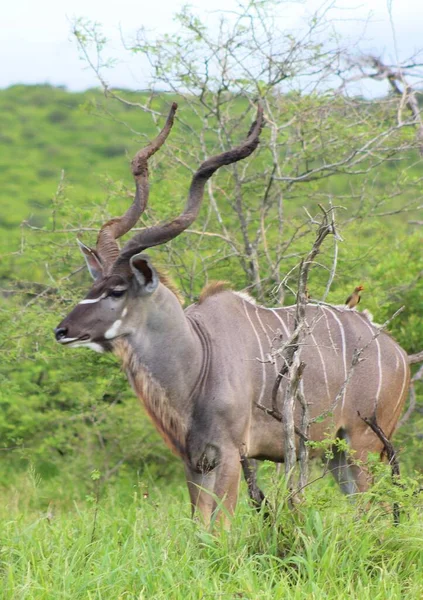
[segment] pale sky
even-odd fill
[[[130,60],[121,45],[121,31],[128,40],[142,25],[154,33],[171,33],[177,30],[172,16],[187,2],[182,0],[119,0],[115,2],[100,0],[9,0],[2,3],[0,33],[0,88],[19,83],[47,83],[65,86],[72,90],[81,90],[98,85],[94,75],[80,59],[77,47],[71,35],[71,21],[78,16],[101,23],[105,34],[111,41],[111,53],[121,61],[107,77],[112,85],[130,88],[141,88],[146,86],[148,81],[148,66],[142,59]],[[332,10],[332,15],[337,21],[337,30],[352,40],[363,37],[359,49],[382,56],[387,62],[395,63],[397,55],[401,61],[423,47],[423,0],[339,0],[332,3],[340,8]],[[285,30],[299,31],[305,18],[323,4],[322,0],[305,0],[299,3],[278,2],[277,10]],[[237,0],[196,0],[189,3],[210,24],[216,21],[220,11],[236,9]],[[394,30],[390,21],[388,7],[391,2]]]

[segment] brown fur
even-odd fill
[[[198,304],[202,304],[208,297],[216,295],[221,293],[227,290],[231,287],[229,282],[223,281],[212,281],[205,286],[202,290],[199,297]]]
[[[134,353],[132,348],[126,340],[119,338],[114,341],[113,346],[113,352],[121,361],[124,369],[137,395],[143,403],[147,413],[156,428],[168,446],[174,453],[183,458],[185,455],[186,425],[182,422],[180,416],[170,404],[165,391],[157,381],[153,378],[151,374],[140,362]]]

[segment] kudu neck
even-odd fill
[[[127,338],[127,342],[136,356],[139,364],[146,369],[165,391],[170,401],[181,414],[188,410],[192,393],[197,386],[204,369],[203,350],[202,343],[197,331],[186,317],[181,305],[175,294],[164,285],[160,283],[138,328],[135,323],[133,332]]]

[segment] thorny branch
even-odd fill
[[[423,351],[420,352],[415,354],[409,355],[408,356],[408,363],[410,364],[414,364],[418,363],[423,362]]]
[[[417,127],[416,140],[419,146],[420,153],[423,154],[423,123],[415,90],[407,80],[405,73],[405,67],[397,66],[395,68],[386,64],[379,58],[373,55],[362,56],[360,60],[351,60],[351,66],[357,68],[359,71],[358,75],[349,78],[345,80],[342,87],[351,82],[367,78],[379,81],[387,80],[394,94],[400,97],[400,103],[398,107],[397,117],[398,125],[403,123],[402,111],[405,106],[409,109]],[[367,67],[373,69],[371,72],[367,71]]]
[[[391,468],[392,480],[394,485],[399,485],[400,469],[397,454],[391,441],[387,437],[380,426],[378,425],[375,412],[370,418],[362,416],[358,410],[358,415],[372,430],[382,442]],[[393,515],[394,525],[398,525],[400,521],[400,509],[398,503],[393,503]]]
[[[265,167],[253,172],[247,161],[226,171],[227,184],[222,184],[223,173],[208,182],[206,192],[208,196],[207,211],[202,225],[189,241],[193,256],[200,255],[199,250],[214,251],[220,239],[231,247],[230,264],[237,263],[242,269],[246,287],[262,300],[265,295],[266,276],[277,288],[281,281],[280,265],[304,232],[295,229],[285,216],[285,202],[301,199],[302,203],[315,202],[316,187],[309,189],[308,182],[342,174],[371,175],[378,166],[389,161],[399,161],[407,150],[415,146],[405,130],[416,125],[417,115],[413,90],[405,85],[404,73],[411,74],[411,65],[398,70],[373,61],[373,79],[384,77],[397,86],[402,85],[404,90],[393,99],[387,98],[377,104],[342,95],[334,82],[339,78],[346,84],[353,80],[358,61],[347,60],[347,50],[334,41],[322,47],[318,40],[333,26],[327,10],[319,11],[298,37],[280,28],[273,2],[240,2],[232,18],[222,17],[217,31],[213,31],[186,7],[177,15],[180,25],[180,36],[151,38],[141,29],[135,41],[123,45],[133,56],[142,55],[151,64],[152,78],[149,88],[136,103],[132,95],[110,88],[105,72],[111,63],[105,56],[107,42],[97,25],[79,21],[75,23],[74,31],[82,56],[97,76],[105,95],[132,108],[148,113],[156,125],[162,109],[156,90],[160,89],[178,95],[182,107],[172,139],[163,152],[170,165],[188,174],[211,153],[233,147],[242,123],[259,97],[265,107],[267,126],[261,144]],[[349,221],[375,213],[375,207],[398,197],[396,189],[377,200],[370,178]],[[176,242],[167,248],[185,290],[194,290],[193,278],[200,276],[194,265],[187,271],[180,261],[182,255]],[[275,243],[270,237],[265,221],[277,223],[278,235]],[[410,120],[397,117],[405,105],[414,107]],[[365,66],[361,64],[360,79],[367,75]],[[338,246],[335,240],[334,267],[336,267]],[[353,184],[347,200],[354,199]],[[320,90],[327,90],[322,104]],[[416,210],[417,198],[409,210]],[[189,292],[190,300],[195,299],[195,292]],[[194,261],[203,273],[203,265]],[[408,185],[418,186],[408,178]]]
[[[296,452],[295,433],[299,435],[300,477],[299,484],[299,489],[303,489],[307,482],[308,456],[308,448],[307,444],[309,424],[308,406],[301,387],[301,381],[306,364],[300,359],[300,345],[305,336],[305,332],[308,327],[306,320],[306,306],[308,301],[307,286],[309,271],[315,260],[326,237],[333,234],[339,241],[341,239],[335,228],[334,207],[327,210],[320,204],[319,207],[323,214],[321,222],[311,218],[311,223],[319,225],[317,235],[311,250],[305,259],[301,263],[299,273],[296,309],[293,333],[277,352],[283,363],[274,384],[272,392],[272,407],[271,411],[261,405],[257,406],[282,423],[284,442],[284,451],[285,471],[288,483],[288,489],[293,490],[293,471],[297,458]],[[301,409],[301,429],[297,429],[294,422],[294,410],[296,401],[298,401]],[[282,381],[286,376],[287,380],[281,410],[278,405],[278,392]]]

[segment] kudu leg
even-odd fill
[[[191,502],[191,508],[193,518],[197,513],[206,526],[210,522],[214,508],[214,501],[213,497],[208,491],[214,489],[215,473],[202,474],[194,471],[189,467],[187,465],[185,469],[186,472],[187,484]]]
[[[351,462],[350,468],[356,487],[356,491],[361,492],[367,491],[373,481],[372,477],[368,469],[367,465],[369,453],[382,455],[383,445],[376,435],[368,429],[351,435],[349,442],[350,446],[354,452]]]
[[[257,461],[253,459],[247,459],[245,456],[241,456],[241,463],[244,476],[248,487],[248,491],[251,503],[255,509],[260,510],[262,504],[266,499],[264,494],[258,486],[257,481]]]
[[[341,439],[345,439],[352,451],[352,455],[348,456],[346,452],[341,450],[336,446],[333,447],[333,457],[329,462],[329,469],[343,492],[348,495],[366,491],[371,484],[372,479],[366,466],[369,453],[381,453],[383,448],[379,440],[369,431],[358,431],[356,434],[350,435],[345,430],[338,432],[337,437]]]
[[[329,461],[329,469],[339,486],[342,492],[347,495],[355,494],[360,491],[365,491],[368,486],[367,477],[362,469],[356,465],[353,465],[351,461],[347,456],[346,452],[335,448],[333,450],[333,457]]]
[[[225,510],[220,512],[219,517],[227,521],[227,515],[233,514],[237,502],[241,468],[240,456],[237,448],[222,455],[221,460],[217,466],[207,473],[202,473],[187,465],[186,470],[187,483],[191,501],[193,515],[197,511],[205,524],[209,524],[213,517],[221,502]]]

